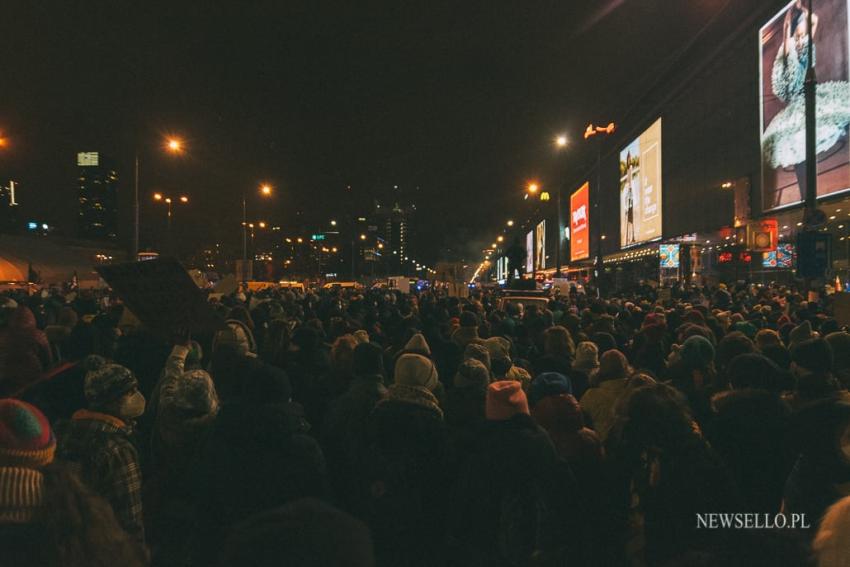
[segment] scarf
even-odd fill
[[[393,384],[388,387],[387,392],[387,397],[378,403],[384,403],[389,401],[393,401],[412,404],[427,408],[435,412],[442,418],[443,414],[437,399],[430,390],[422,387],[399,384]]]

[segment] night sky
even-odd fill
[[[29,216],[72,227],[75,213],[75,152],[92,149],[117,158],[120,167],[122,219],[129,223],[133,156],[138,147],[142,157],[143,239],[161,225],[164,212],[149,201],[153,190],[188,194],[193,202],[175,213],[183,238],[197,243],[238,242],[241,193],[267,180],[277,188],[272,202],[253,201],[251,217],[271,221],[292,233],[298,209],[309,226],[342,214],[343,203],[354,202],[361,211],[396,185],[415,197],[421,260],[435,262],[445,244],[480,248],[509,217],[521,218],[523,183],[534,177],[549,187],[572,178],[590,163],[594,154],[580,138],[588,121],[620,120],[677,57],[680,50],[719,12],[735,18],[749,2],[722,0],[572,0],[545,2],[432,0],[425,2],[106,2],[15,2],[4,5],[0,128],[12,145],[0,155],[0,177],[21,182],[19,198]],[[158,144],[170,132],[186,139],[190,152],[180,160],[165,156]],[[567,131],[572,145],[559,156],[553,151],[552,138]]]

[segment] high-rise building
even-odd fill
[[[411,223],[415,205],[403,205],[396,200],[390,207],[376,202],[373,214],[375,223],[385,248],[383,254],[386,259],[386,263],[391,271],[405,271],[407,266],[405,258],[411,258]]]
[[[19,210],[20,208],[17,198],[17,183],[11,179],[6,186],[0,186],[0,232],[17,232],[20,228]]]
[[[77,154],[78,178],[78,198],[79,202],[78,221],[78,235],[82,238],[115,240],[117,234],[117,196],[118,176],[117,171],[112,161],[97,152],[81,152]]]

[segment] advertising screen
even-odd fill
[[[620,152],[620,246],[624,248],[662,237],[662,191],[661,158],[661,119],[659,119]]]
[[[802,203],[805,193],[805,107],[804,84],[808,61],[809,36],[807,3],[793,0],[760,29],[759,53],[760,69],[760,131],[762,162],[762,200],[764,211]],[[811,38],[815,47],[813,61],[817,79],[816,106],[817,197],[821,197],[850,189],[850,146],[847,142],[850,119],[850,84],[848,80],[848,0],[814,0]]]
[[[527,254],[526,259],[526,266],[525,270],[528,274],[534,271],[534,231],[528,231],[526,239],[526,250]]]
[[[590,253],[589,238],[589,183],[586,182],[570,196],[570,257],[572,261],[583,260],[589,258]]]
[[[678,268],[680,265],[680,246],[677,244],[661,244],[659,248],[660,268]]]
[[[545,269],[546,265],[545,236],[545,219],[537,225],[535,232],[536,247],[535,256],[535,269],[540,270]]]
[[[763,253],[762,260],[762,264],[764,268],[776,268],[789,269],[793,267],[794,245],[787,243],[779,244],[775,250]]]

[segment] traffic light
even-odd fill
[[[816,279],[824,278],[831,264],[831,234],[825,233],[804,231],[797,234],[797,277]]]

